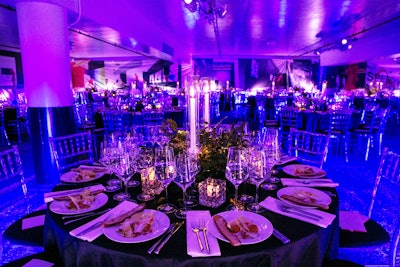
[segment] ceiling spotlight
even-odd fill
[[[352,45],[350,43],[347,47],[348,50],[352,49]]]
[[[184,0],[185,3],[189,5],[190,4],[191,4],[193,0]]]
[[[341,45],[346,45],[348,41],[347,40],[345,37],[344,39],[342,39],[341,43],[343,44]]]
[[[319,50],[315,50],[315,52],[314,53],[319,56],[321,53]]]

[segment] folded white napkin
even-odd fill
[[[59,191],[53,192],[49,192],[44,194],[44,198],[45,204],[54,200],[54,197],[60,197],[72,195],[81,193],[85,190],[86,186],[85,188],[80,188],[76,189]],[[104,191],[105,189],[105,187],[103,185],[100,184],[87,187],[88,188],[89,188],[91,192],[100,191]]]
[[[103,172],[107,171],[107,168],[102,166],[85,165],[81,165],[77,168],[81,169],[90,170],[101,172]]]
[[[340,211],[339,214],[339,225],[341,229],[350,231],[363,232],[367,232],[364,223],[370,219],[366,216],[359,213],[355,211]]]
[[[207,252],[204,237],[203,232],[199,232],[200,238],[204,247],[203,251],[200,250],[198,242],[196,235],[192,230],[191,226],[193,221],[193,223],[204,221],[207,229],[211,228],[208,226],[213,223],[209,210],[191,210],[187,212],[186,218],[187,222],[186,226],[187,236],[187,254],[193,257],[202,257],[217,256],[221,256],[221,252],[219,246],[217,238],[210,233],[210,231],[207,231],[207,238],[209,243],[210,251],[211,252]]]
[[[269,210],[282,215],[303,221],[325,228],[332,223],[336,216],[332,214],[315,209],[310,208],[304,209],[307,213],[311,213],[323,217],[319,219],[312,219],[308,217],[302,215],[298,213],[286,212],[285,211],[280,209],[279,206],[282,202],[279,200],[272,197],[267,197],[265,200],[260,203],[261,206]],[[298,209],[301,214],[301,208],[298,208]]]
[[[321,179],[303,179],[285,178],[281,178],[281,183],[282,181],[283,186],[295,186],[314,187],[335,187],[339,186],[339,183],[335,183],[330,179],[325,179],[327,178]]]
[[[54,263],[39,259],[33,259],[31,260],[21,267],[39,267],[37,266],[44,267],[49,267],[54,266]]]
[[[103,230],[102,226],[98,227],[87,233],[83,235],[79,236],[76,236],[80,233],[86,229],[87,229],[98,222],[100,222],[106,219],[111,219],[123,213],[133,209],[139,205],[135,203],[130,201],[123,201],[117,206],[112,209],[108,212],[93,220],[83,225],[76,228],[69,232],[72,236],[76,237],[85,241],[91,242],[103,234]]]
[[[287,155],[281,155],[280,160],[276,163],[274,164],[277,165],[282,165],[290,162],[298,160],[297,159],[297,157],[295,157]]]
[[[36,227],[43,226],[44,224],[45,219],[45,215],[44,214],[42,215],[36,216],[28,218],[23,219],[22,222],[22,228],[20,229],[24,230]]]

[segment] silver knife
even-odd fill
[[[156,254],[158,254],[163,247],[172,236],[173,235],[179,230],[184,223],[184,221],[183,221],[179,223],[178,222],[174,230],[169,233],[156,249],[154,252]]]
[[[286,205],[284,205],[286,209],[287,209],[298,212],[299,213],[304,214],[308,216],[313,217],[317,219],[323,219],[323,217],[319,215],[309,212],[301,208],[294,207]]]
[[[153,244],[147,252],[149,254],[151,254],[154,250],[162,241],[168,234],[172,232],[178,223],[173,223],[172,225],[171,223],[168,229],[157,242]]]
[[[80,232],[75,236],[78,237],[79,237],[99,227],[105,222],[110,219],[110,217],[113,215],[109,214],[106,218],[100,221],[85,229]]]
[[[286,244],[290,242],[291,240],[284,235],[279,231],[277,229],[273,228],[273,233],[271,233],[283,243]]]

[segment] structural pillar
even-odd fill
[[[49,144],[48,138],[70,134],[76,132],[73,109],[73,95],[71,87],[71,72],[69,50],[67,11],[61,6],[40,1],[17,0],[16,7],[19,32],[24,80],[24,88],[28,106],[28,115],[31,133],[31,143],[36,179],[39,184],[55,184],[60,180]]]

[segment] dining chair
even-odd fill
[[[152,111],[144,111],[143,114],[143,123],[146,125],[161,125],[164,120],[164,112],[162,111],[156,111],[150,110]]]
[[[304,131],[291,128],[289,138],[289,145],[288,150],[290,155],[297,157],[301,162],[312,165],[322,168],[327,155],[329,142],[330,138],[328,134],[321,134]]]
[[[360,125],[350,133],[356,136],[355,140],[356,140],[358,146],[361,139],[367,139],[366,144],[365,161],[367,161],[370,153],[370,149],[377,145],[378,147],[378,155],[381,155],[382,147],[382,142],[390,110],[390,107],[386,108],[374,108],[371,110],[363,110],[362,121]]]
[[[11,118],[6,121],[6,124],[10,132],[10,133],[15,134],[17,135],[17,139],[20,144],[22,141],[22,134],[25,133],[27,134],[28,138],[30,138],[30,131],[28,117],[28,109],[27,105],[23,103],[24,104],[18,104],[15,109],[15,117]]]
[[[101,113],[104,126],[104,131],[106,135],[108,135],[116,131],[123,132],[125,131],[124,123],[123,112],[118,110],[102,110]]]
[[[321,130],[323,134],[328,134],[330,138],[330,142],[329,146],[332,147],[334,144],[336,147],[338,152],[340,151],[339,146],[344,145],[345,160],[348,162],[348,155],[350,139],[350,131],[349,133],[351,123],[352,111],[348,109],[340,109],[338,110],[334,110],[329,113],[329,120],[328,129]]]
[[[4,108],[1,104],[0,111],[0,129],[1,147],[7,147],[11,145],[10,143],[6,129],[5,122],[4,112]]]
[[[280,139],[284,148],[288,148],[288,142],[289,138],[290,130],[296,128],[297,121],[298,109],[297,107],[289,106],[281,106],[279,112],[279,131]]]
[[[93,130],[95,126],[94,116],[92,106],[91,104],[75,104],[74,109],[75,121],[76,125],[79,130],[84,131]]]
[[[27,214],[14,222],[6,228],[2,234],[2,241],[3,251],[2,256],[6,255],[10,247],[15,246],[20,246],[43,247],[43,238],[44,228],[42,224],[36,227],[24,229],[22,227],[23,221],[28,218],[45,215],[45,210],[40,210],[32,212],[31,207],[30,198],[24,175],[22,164],[18,148],[16,145],[10,148],[0,152],[0,180],[15,180],[20,183],[26,204],[26,210]]]
[[[400,189],[400,154],[394,152],[386,148],[385,148],[380,159],[379,165],[372,191],[370,203],[368,209],[368,220],[364,225],[366,229],[366,232],[359,232],[340,229],[340,247],[348,247],[353,248],[357,247],[374,246],[387,243],[391,241],[390,248],[390,266],[396,266],[396,255],[400,238],[400,222],[399,218],[395,224],[393,233],[391,237],[386,229],[372,218],[374,211],[376,212],[377,201],[381,192],[386,192],[385,181],[395,185],[397,189]],[[398,214],[396,218],[400,217]]]
[[[94,160],[94,156],[92,144],[92,134],[89,132],[83,132],[81,133],[73,134],[64,136],[56,137],[49,137],[49,142],[52,153],[58,170],[60,174],[62,174],[68,171],[72,168],[84,164],[93,164]]]

